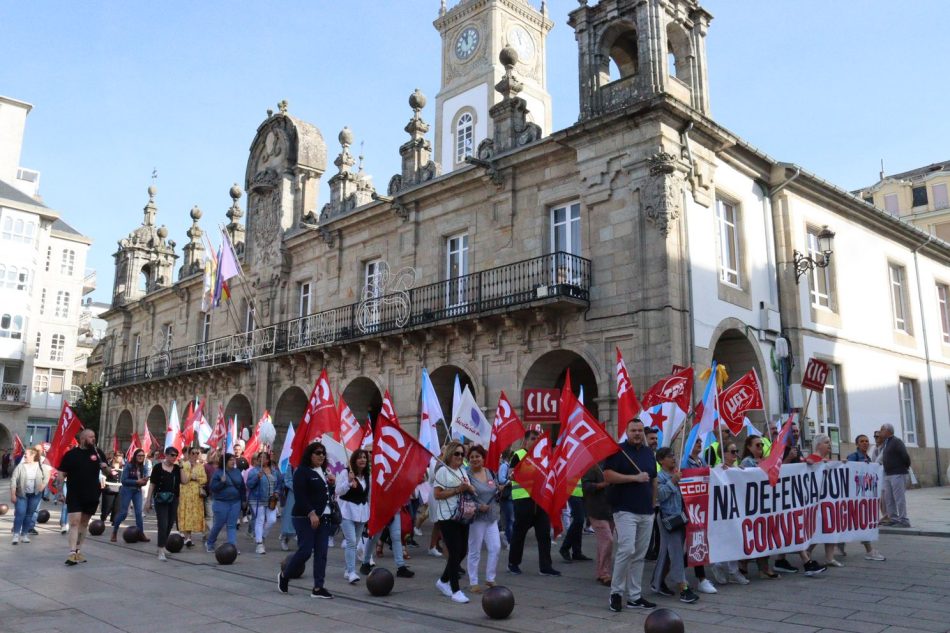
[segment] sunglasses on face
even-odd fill
[[[458,457],[464,457],[464,452],[458,451],[460,452],[455,452],[454,451],[453,456]]]
[[[727,452],[731,454],[738,454],[738,449],[729,449]],[[761,446],[760,444],[759,446]]]
[[[320,456],[324,456],[326,455],[325,451],[315,451],[314,450],[313,455]]]

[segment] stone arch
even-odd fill
[[[599,51],[597,58],[599,66],[600,85],[639,74],[639,39],[636,25],[628,20],[618,20],[605,30],[601,37]],[[611,76],[611,62],[615,68],[617,76]]]
[[[5,424],[0,424],[0,449],[12,448],[13,443],[12,436],[10,431]]]
[[[375,421],[382,407],[382,393],[378,384],[373,380],[364,376],[359,376],[348,383],[342,395],[354,416],[361,424],[365,423],[368,417]]]
[[[756,339],[748,335],[745,324],[737,319],[729,318],[719,324],[710,339],[711,355],[707,355],[704,366],[709,367],[712,361],[725,365],[729,378],[727,385],[737,380],[752,368],[759,376],[766,411],[750,411],[747,417],[761,429],[766,419],[765,412],[769,411],[769,383],[768,376],[765,372],[767,367]]]
[[[167,419],[165,409],[160,405],[156,404],[150,409],[146,419],[146,427],[151,434],[160,445],[164,444],[165,435],[167,426]],[[152,449],[159,448],[162,447],[158,446]]]
[[[117,419],[113,435],[118,438],[120,447],[124,449],[128,447],[132,435],[134,431],[134,423],[132,414],[128,409],[124,409],[119,415]]]
[[[688,86],[692,87],[692,73],[694,56],[689,35],[681,24],[671,22],[666,26],[668,61],[668,74],[677,78]]]
[[[279,451],[282,446],[290,422],[297,427],[304,414],[307,405],[308,397],[304,390],[296,386],[291,386],[285,390],[278,399],[273,415],[273,423],[277,432],[275,451]]]
[[[600,391],[598,385],[596,364],[591,362],[579,353],[571,350],[561,349],[546,352],[537,357],[528,370],[523,381],[522,389],[535,388],[562,388],[569,369],[571,377],[571,384],[575,394],[579,394],[581,386],[583,386],[585,405],[594,417],[598,417]],[[556,423],[552,429],[552,434],[556,437],[557,427]]]
[[[242,394],[238,393],[229,400],[225,408],[225,419],[230,420],[233,416],[237,415],[237,427],[239,435],[242,428],[246,427],[250,430],[253,430],[253,426],[256,422],[251,404],[248,398]]]

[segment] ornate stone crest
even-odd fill
[[[676,165],[676,157],[662,150],[648,158],[650,177],[646,180],[642,190],[645,214],[648,220],[655,225],[664,236],[668,236],[672,229],[672,223],[680,217],[682,201],[683,178]]]

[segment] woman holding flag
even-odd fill
[[[433,496],[435,500],[434,518],[438,523],[448,554],[446,565],[440,579],[436,581],[436,586],[442,594],[458,603],[469,603],[469,598],[460,590],[459,577],[461,570],[461,562],[467,554],[469,525],[455,518],[460,502],[460,498],[463,493],[474,493],[475,490],[462,470],[464,451],[462,444],[453,440],[445,444],[442,455],[444,465],[435,474]]]

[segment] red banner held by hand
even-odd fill
[[[504,392],[502,390],[498,403],[492,427],[491,438],[486,459],[485,467],[497,473],[499,467],[502,454],[507,449],[515,442],[524,436],[524,426]]]
[[[367,527],[369,534],[374,535],[380,532],[410,498],[416,487],[422,480],[427,470],[432,454],[414,438],[402,429],[394,415],[385,415],[386,407],[377,420],[374,438],[373,463],[371,472],[370,517]]]

